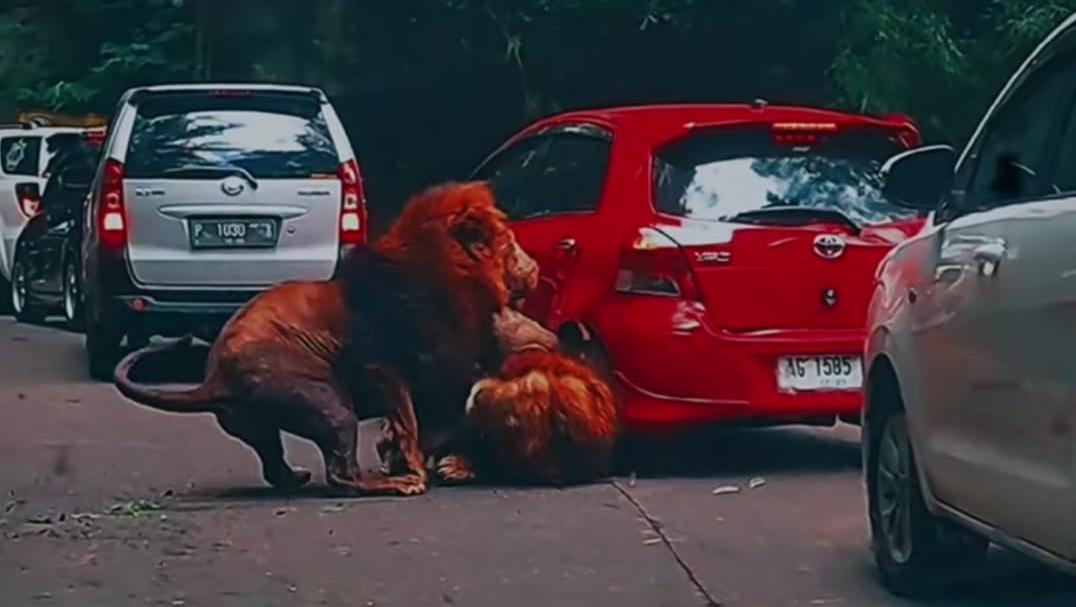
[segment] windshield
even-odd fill
[[[251,97],[216,97],[209,95],[170,96],[142,101],[135,120],[126,163],[127,176],[137,178],[183,178],[184,174],[174,170],[181,167],[197,167],[242,168],[257,178],[306,178],[318,174],[336,174],[339,161],[330,133],[317,100],[293,96],[258,95]]]
[[[838,212],[861,226],[914,218],[918,213],[894,205],[883,196],[879,168],[887,158],[903,149],[896,141],[877,131],[857,132],[827,136],[810,145],[791,146],[777,141],[769,130],[752,129],[702,133],[690,136],[662,149],[655,155],[654,200],[657,211],[677,216],[708,220],[736,221],[738,215],[765,210],[777,211],[782,208],[813,209]]]

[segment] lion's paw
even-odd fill
[[[475,476],[475,472],[471,463],[466,457],[458,455],[449,455],[442,458],[437,464],[436,470],[438,477],[443,483],[450,484],[457,484],[466,483],[474,480]]]

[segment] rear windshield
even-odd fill
[[[40,176],[41,138],[38,136],[16,136],[3,138],[0,142],[0,162],[3,168],[3,172],[9,175],[32,176]]]
[[[305,178],[319,174],[337,174],[339,159],[318,99],[312,96],[289,94],[216,95],[207,93],[155,95],[139,101],[125,164],[125,175],[134,178],[183,177],[174,170],[186,167],[240,167],[258,178]]]
[[[735,221],[738,214],[784,207],[795,207],[840,212],[859,225],[879,224],[915,217],[917,213],[891,204],[882,194],[879,170],[884,160],[905,148],[887,132],[862,130],[824,135],[810,145],[792,145],[778,141],[770,129],[753,129],[710,131],[689,136],[659,150],[655,157],[654,176],[654,204],[659,212],[677,216],[708,220]]]

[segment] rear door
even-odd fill
[[[598,212],[607,179],[612,147],[612,133],[606,129],[589,123],[557,126],[517,142],[490,160],[476,172],[475,178],[490,180],[500,205],[512,221],[512,227],[522,247],[540,266],[541,277],[538,289],[527,301],[526,313],[554,327],[575,310],[566,309],[565,293],[572,292],[572,300],[587,300],[587,290],[605,288],[599,281],[590,280],[603,269],[601,253],[604,243],[611,242],[608,226],[601,226]]]
[[[739,333],[780,330],[862,330],[871,292],[871,279],[879,261],[892,247],[920,227],[921,218],[886,201],[881,195],[878,168],[887,157],[904,148],[893,132],[862,128],[842,131],[838,124],[816,124],[817,131],[786,140],[781,132],[769,124],[696,132],[656,150],[653,167],[653,200],[656,211],[672,221],[661,229],[684,247],[702,290],[708,313],[716,327]]]
[[[124,192],[129,223],[127,252],[134,279],[145,287],[263,287],[282,280],[329,278],[338,257],[338,225],[341,203],[340,157],[322,99],[314,94],[260,91],[200,91],[151,93],[134,101],[135,110],[124,155]]]
[[[14,254],[15,243],[23,226],[36,209],[36,202],[40,193],[41,181],[39,177],[42,167],[43,144],[41,135],[21,134],[4,135],[0,140],[0,212],[0,226],[3,250],[3,254],[0,258],[4,261],[3,270],[5,274],[9,273]]]

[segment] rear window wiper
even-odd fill
[[[843,212],[833,209],[827,209],[798,206],[775,206],[751,210],[719,218],[723,221],[754,223],[765,225],[790,225],[820,222],[843,224],[857,234],[862,230],[862,226]]]
[[[195,176],[205,174],[218,174],[237,175],[243,177],[251,185],[252,189],[258,189],[258,182],[251,172],[241,167],[232,165],[184,165],[163,170],[164,175],[174,176],[178,175]]]

